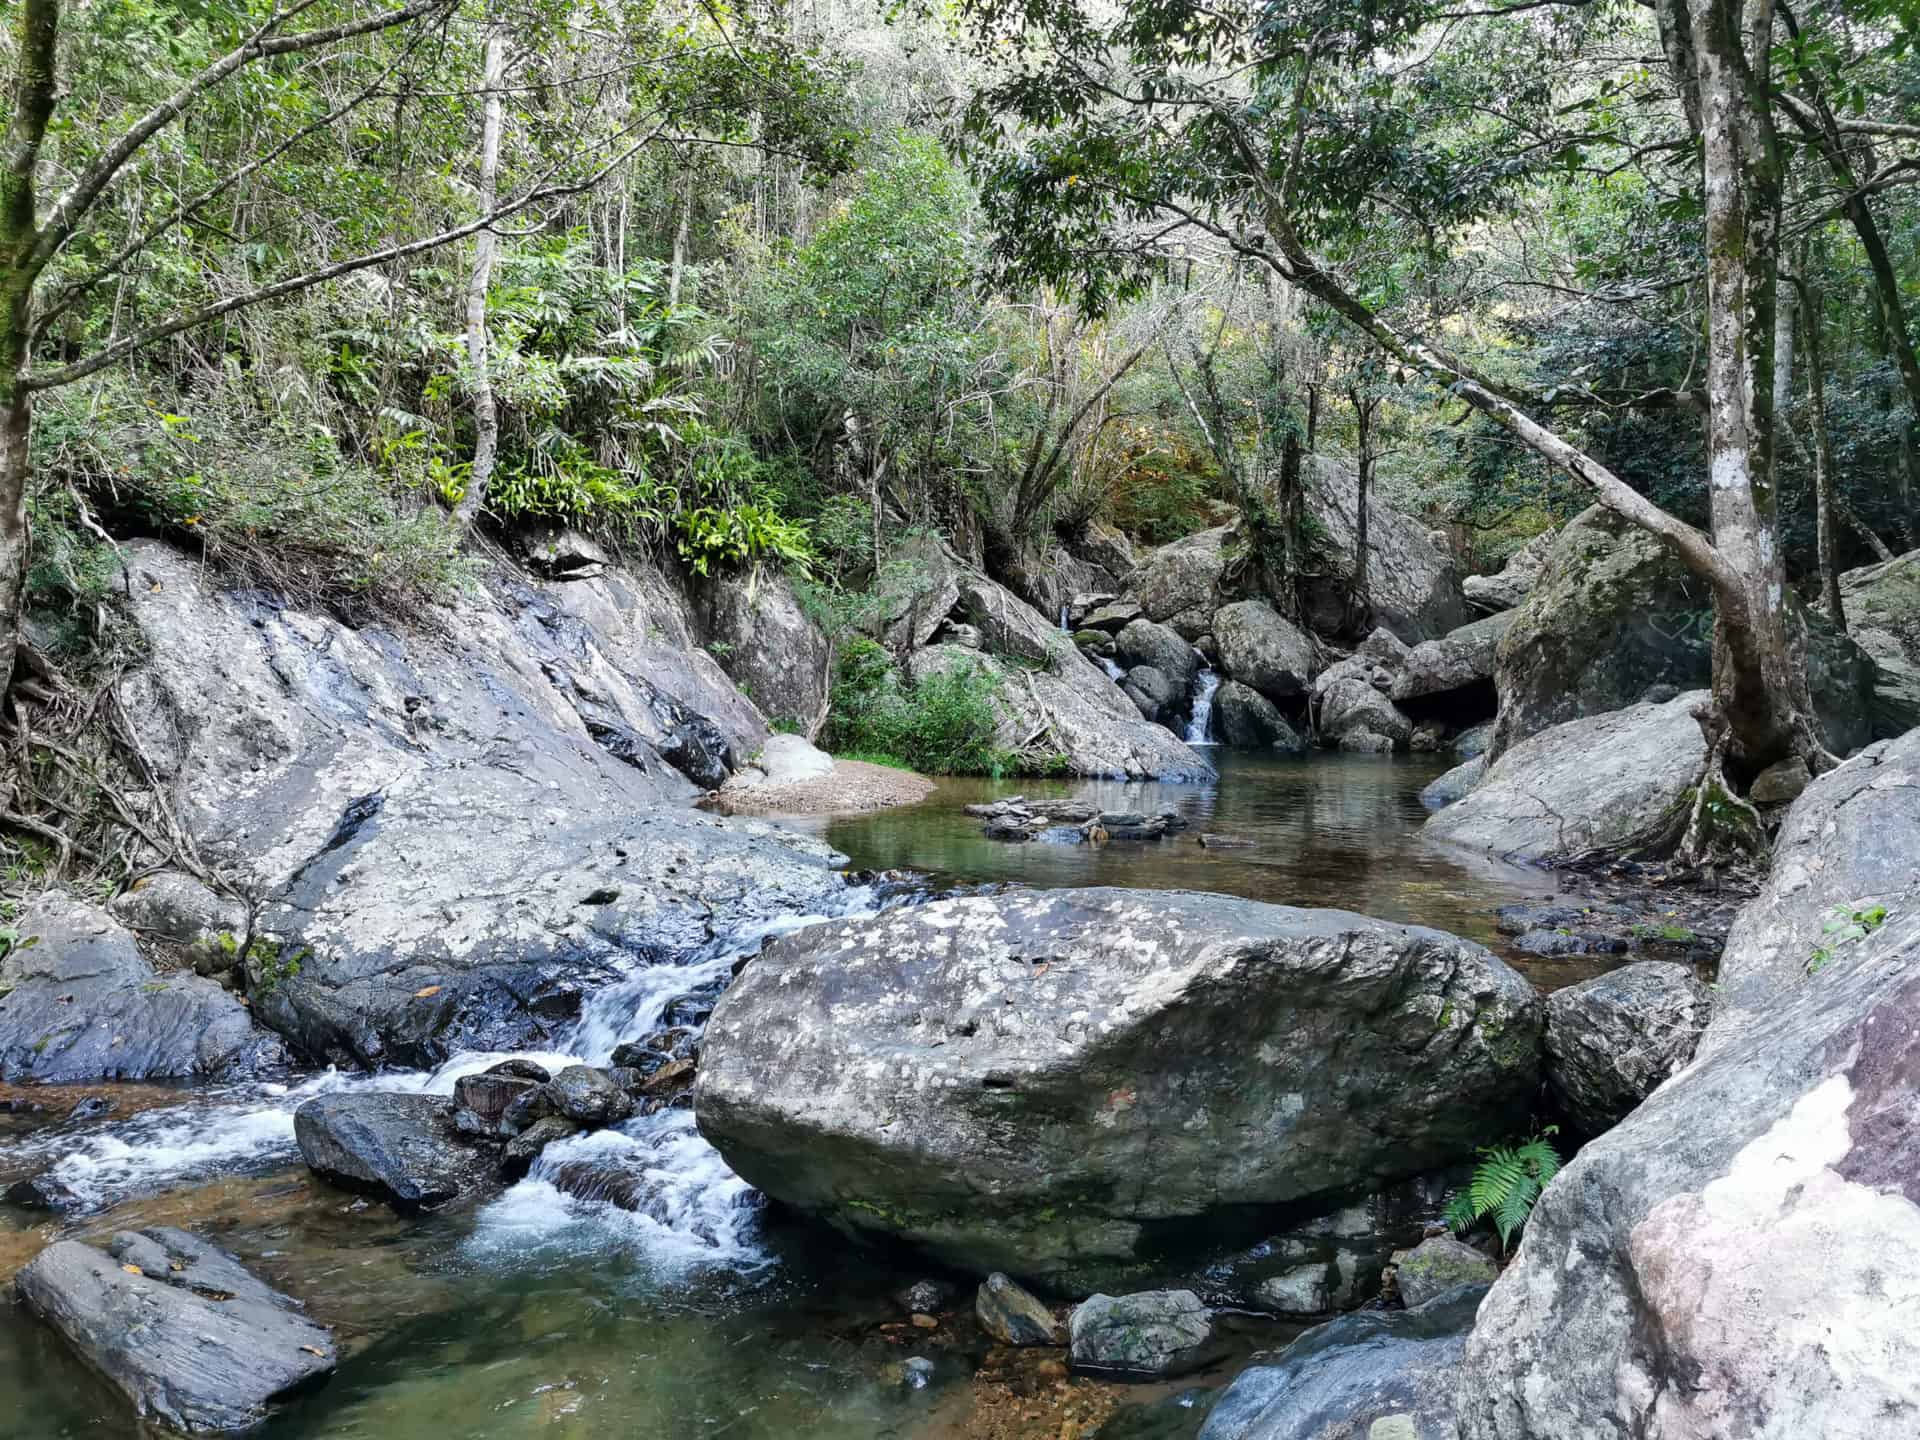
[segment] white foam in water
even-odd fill
[[[600,1245],[610,1238],[633,1247],[667,1275],[715,1267],[750,1275],[773,1263],[756,1242],[757,1195],[698,1133],[690,1110],[672,1109],[549,1146],[532,1174],[483,1209],[471,1245],[485,1250],[544,1248],[578,1238]],[[199,1092],[177,1106],[154,1109],[78,1136],[51,1134],[18,1147],[16,1157],[54,1156],[50,1171],[91,1211],[180,1184],[270,1168],[296,1158],[292,1112],[317,1095],[344,1090],[450,1095],[460,1076],[481,1072],[509,1057],[509,1052],[466,1052],[433,1070],[346,1075],[331,1069],[290,1086],[270,1084]],[[563,1052],[512,1052],[554,1070],[576,1063],[606,1065],[615,1046],[657,1032],[668,1005],[678,996],[708,988],[769,937],[799,930],[833,917],[817,915],[779,917],[739,933],[688,964],[640,966],[590,999]],[[562,1163],[589,1160],[642,1177],[639,1210],[563,1194],[548,1179]],[[871,890],[849,888],[839,915],[876,909]]]
[[[1202,667],[1195,679],[1196,690],[1193,701],[1191,718],[1183,739],[1188,745],[1203,745],[1212,743],[1210,732],[1214,698],[1221,682],[1220,675],[1210,667]]]

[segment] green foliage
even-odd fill
[[[1886,923],[1889,912],[1884,904],[1857,902],[1852,905],[1836,905],[1823,925],[1821,942],[1811,953],[1806,968],[1808,975],[1816,975],[1834,960],[1837,951],[1868,937]]]
[[[1558,1129],[1550,1125],[1516,1146],[1485,1147],[1468,1186],[1451,1197],[1446,1209],[1447,1222],[1457,1231],[1464,1232],[1490,1217],[1504,1248],[1524,1225],[1543,1190],[1560,1170],[1562,1161],[1550,1138]]]
[[[1012,761],[998,742],[993,679],[973,667],[960,667],[927,676],[914,684],[904,681],[887,650],[869,639],[857,638],[847,643],[839,655],[823,741],[831,752],[934,774],[1000,774]]]

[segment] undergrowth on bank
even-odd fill
[[[888,651],[870,639],[850,639],[838,657],[824,742],[833,754],[935,774],[1004,774],[1014,767],[1017,758],[1000,743],[994,701],[999,679],[982,670],[964,667],[932,674],[915,681],[903,677]]]

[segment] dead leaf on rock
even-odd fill
[[[442,986],[438,985],[433,985],[421,989],[415,992],[413,998],[427,998],[440,993]]]

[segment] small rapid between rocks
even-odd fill
[[[1211,733],[1214,698],[1221,683],[1221,675],[1210,666],[1202,666],[1195,678],[1190,717],[1183,738],[1188,745],[1210,745],[1214,743]]]

